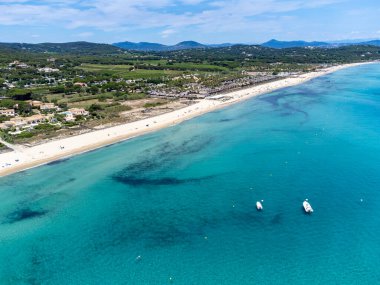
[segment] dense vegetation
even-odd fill
[[[65,54],[88,55],[102,55],[123,54],[124,51],[114,46],[106,44],[99,44],[84,42],[73,42],[71,43],[44,43],[38,44],[16,43],[0,43],[0,50],[17,51],[24,51],[36,53],[54,53]]]
[[[175,51],[156,54],[165,58],[190,62],[199,62],[206,61],[215,63],[226,62],[237,62],[245,66],[250,66],[258,64],[275,63],[279,62],[293,64],[323,64],[342,63],[375,60],[380,58],[380,47],[372,46],[349,46],[337,48],[298,48],[276,49],[268,48],[260,46],[255,46],[237,45],[237,46],[212,49],[198,49]]]

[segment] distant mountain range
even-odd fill
[[[139,43],[127,42],[114,43],[113,45],[120,48],[128,50],[141,51],[170,51],[191,49],[202,48],[213,48],[228,47],[233,46],[238,44],[227,43],[219,44],[203,44],[193,41],[185,41],[179,43],[175,45],[165,45],[156,43],[142,42]],[[280,49],[285,48],[311,47],[328,48],[340,47],[344,46],[353,45],[367,45],[380,46],[380,40],[375,40],[359,42],[323,42],[315,41],[311,42],[301,41],[280,41],[273,39],[260,45],[264,47]]]
[[[227,43],[221,44],[203,44],[193,41],[186,41],[173,45],[165,45],[156,43],[142,42],[139,43],[127,42],[116,43],[112,45],[87,42],[52,43],[29,44],[27,43],[0,43],[0,51],[15,52],[20,51],[18,52],[24,51],[42,53],[49,53],[99,55],[123,54],[127,50],[134,51],[155,52],[176,51],[194,49],[228,48],[234,46],[238,47],[251,46],[259,47],[260,45],[238,44]],[[373,40],[360,42],[317,42],[295,41],[285,41],[271,40],[261,45],[262,48],[273,48],[277,49],[288,48],[313,47],[324,48],[334,48],[347,46],[360,45],[380,46],[380,40]]]
[[[307,47],[333,48],[336,47],[348,46],[353,45],[365,45],[380,46],[380,40],[375,40],[359,42],[319,42],[315,41],[311,42],[301,41],[280,41],[273,39],[269,41],[262,44],[261,45],[265,47],[274,48],[280,48],[278,49],[285,48]]]
[[[262,44],[261,45],[265,47],[276,48],[285,48],[304,47],[329,47],[330,45],[330,43],[324,42],[319,42],[315,41],[311,42],[301,41],[280,41],[273,39],[269,41]]]
[[[213,44],[209,45],[203,44],[193,41],[184,41],[179,43],[175,45],[166,45],[155,43],[144,42],[136,43],[125,41],[127,42],[123,42],[115,43],[112,45],[126,50],[145,51],[170,51],[190,49],[203,48],[211,48],[226,47],[234,45],[229,43],[219,44]]]
[[[8,50],[25,51],[41,53],[67,53],[96,55],[111,54],[117,54],[125,52],[117,47],[107,44],[102,44],[86,42],[70,42],[68,43],[42,43],[38,44],[18,43],[0,43],[0,50]]]
[[[373,41],[369,41],[360,43],[358,44],[365,45],[380,46],[380,40],[371,40]]]

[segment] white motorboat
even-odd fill
[[[256,202],[256,207],[258,211],[264,210],[263,209],[263,207],[261,202],[259,201]]]
[[[306,199],[303,203],[303,207],[306,213],[312,213],[313,211],[313,209],[308,201],[308,199]]]

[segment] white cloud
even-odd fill
[[[83,38],[89,38],[93,36],[95,34],[91,32],[85,32],[77,34],[78,37]]]
[[[182,3],[186,5],[194,5],[199,4],[205,1],[203,0],[181,0],[181,4]]]
[[[0,0],[1,9],[0,14],[0,23],[5,24],[14,23],[35,22],[40,22],[44,23],[50,21],[54,18],[57,21],[64,21],[78,25],[86,25],[100,27],[107,21],[112,25],[134,24],[139,26],[152,25],[157,26],[166,25],[176,19],[183,20],[190,20],[190,24],[194,22],[205,21],[205,16],[220,16],[233,15],[240,18],[257,15],[264,13],[274,13],[291,11],[297,9],[330,4],[338,0],[311,0],[307,1],[291,0],[287,1],[273,0],[234,0],[228,1],[226,0],[212,3],[215,9],[204,9],[200,12],[194,14],[190,17],[186,11],[182,13],[172,13],[163,11],[170,11],[171,7],[178,6],[178,2],[174,0],[145,0],[133,1],[115,0],[111,1],[107,0],[97,0],[93,1],[87,0],[78,1],[68,0],[41,0],[36,4],[26,0]],[[180,0],[181,3],[197,5],[205,0]],[[104,20],[99,23],[100,19]]]
[[[253,30],[264,29],[279,31],[281,24],[276,21],[286,13],[302,9],[313,9],[320,6],[329,5],[343,0],[311,0],[305,1],[297,0],[222,0],[211,2],[203,0],[141,0],[137,1],[127,0],[83,0],[79,1],[69,0],[42,0],[33,2],[26,0],[0,0],[0,25],[20,25],[24,26],[35,25],[51,25],[62,26],[70,29],[83,28],[93,28],[106,31],[141,29],[162,29],[160,35],[166,38],[189,27],[202,32],[230,32],[249,28]],[[203,5],[192,12],[180,9],[183,4],[188,5]],[[273,16],[269,18],[257,20],[256,17],[269,14]],[[283,17],[282,22],[287,21]]]
[[[167,29],[165,30],[164,30],[160,33],[162,37],[163,38],[167,38],[171,35],[177,32],[173,29]]]
[[[59,9],[55,9],[52,7],[47,6],[29,5],[23,5],[17,4],[15,5],[7,4],[5,5],[1,5],[0,16],[0,24],[5,25],[21,25],[38,24],[42,24],[53,23],[59,21],[63,21],[69,18],[73,18],[79,15],[81,13],[78,10],[66,7]]]

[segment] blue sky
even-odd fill
[[[273,38],[284,40],[321,40],[325,41],[364,38],[380,38],[380,0],[211,0],[77,0],[0,0],[0,42],[62,42],[83,40],[88,41],[109,43],[121,41],[145,41],[171,44],[186,40],[194,40],[205,43],[220,43],[224,42],[243,43],[260,43]]]

